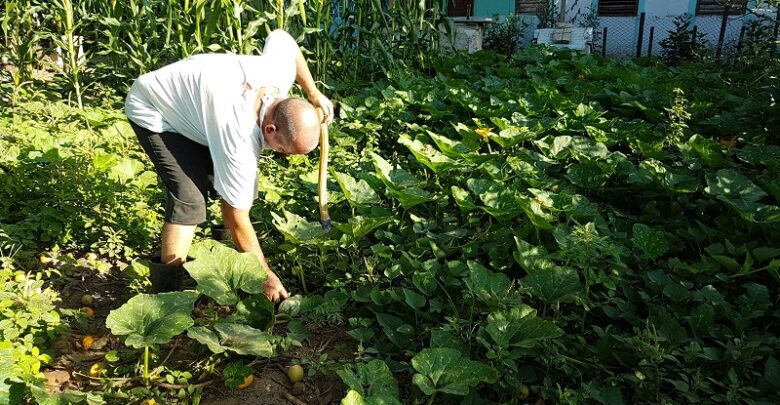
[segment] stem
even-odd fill
[[[148,371],[149,367],[148,365],[149,361],[149,348],[148,346],[144,346],[144,381],[147,386],[149,383]]]
[[[427,405],[432,405],[436,395],[436,392],[434,392],[431,396],[428,402],[427,401]]]

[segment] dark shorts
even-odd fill
[[[196,225],[206,221],[207,206],[209,195],[213,198],[217,196],[209,177],[213,175],[213,166],[208,147],[204,146],[177,133],[170,132],[156,133],[141,127],[130,121],[132,127],[142,147],[151,160],[158,174],[165,185],[167,192],[165,211],[165,222],[182,225]]]

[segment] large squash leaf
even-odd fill
[[[315,245],[320,244],[323,237],[326,233],[319,222],[310,222],[300,216],[284,210],[284,219],[275,213],[271,213],[274,220],[274,225],[285,237],[290,243],[301,245]]]
[[[205,248],[201,246],[194,247],[196,254],[196,260],[185,263],[184,267],[197,282],[197,290],[202,293],[212,298],[220,305],[235,305],[239,300],[238,291],[243,291],[252,294],[258,294],[263,292],[263,284],[266,280],[267,276],[261,265],[258,257],[253,253],[240,253],[235,250],[221,244],[215,244],[209,241]]]
[[[548,304],[565,301],[581,290],[581,286],[579,277],[576,271],[571,268],[556,266],[550,267],[538,267],[529,271],[528,275],[522,279],[522,285],[530,290],[531,294]]]
[[[374,189],[363,179],[357,180],[348,174],[333,171],[333,176],[337,181],[343,192],[345,197],[351,206],[356,207],[368,207],[374,205],[379,204],[380,200],[378,195]]]
[[[423,143],[418,140],[413,140],[407,134],[402,134],[398,140],[399,143],[407,147],[412,153],[417,161],[435,172],[440,174],[446,171],[461,166],[458,162],[437,150],[430,145]]]
[[[353,242],[358,242],[365,236],[381,226],[386,224],[392,221],[392,218],[388,216],[356,216],[348,219],[348,223],[335,223],[334,226],[341,231],[350,236]]]
[[[182,292],[172,292],[153,295],[147,294],[139,294],[132,298],[121,307],[110,312],[106,320],[106,325],[115,336],[127,336],[125,344],[131,347],[138,348],[166,343],[175,336],[181,334],[194,324],[190,313],[199,294],[193,291],[184,291]]]
[[[417,372],[413,377],[413,382],[428,396],[438,392],[464,396],[468,394],[471,388],[482,382],[487,383],[494,383],[497,377],[496,370],[485,364],[465,358],[458,350],[447,348],[426,348],[412,358],[412,365]]]
[[[487,324],[482,326],[478,334],[478,340],[489,350],[488,357],[493,353],[505,353],[514,348],[532,348],[541,341],[554,338],[563,335],[563,331],[551,322],[536,317],[536,311],[524,304],[523,306],[513,308],[508,311],[498,311],[488,315]]]
[[[495,273],[478,263],[473,261],[468,261],[467,263],[469,270],[469,277],[465,278],[465,282],[469,290],[480,300],[489,305],[500,305],[505,299],[512,285],[511,281],[504,273]]]
[[[275,337],[268,333],[258,329],[253,328],[247,325],[231,323],[218,323],[214,325],[214,331],[204,327],[193,327],[188,330],[188,336],[193,339],[207,346],[213,353],[220,353],[229,350],[241,355],[251,355],[271,358],[274,354],[275,344]]]
[[[767,193],[757,186],[742,174],[730,169],[722,169],[715,173],[707,173],[706,178],[707,185],[705,192],[715,197],[735,210],[743,218],[748,221],[758,223],[771,223],[780,222],[780,207],[758,202],[763,198],[767,197]]]
[[[358,396],[366,405],[400,405],[401,403],[398,398],[398,385],[389,368],[385,362],[381,360],[376,359],[366,363],[358,363],[353,366],[348,366],[336,372],[353,393],[352,397],[354,401]]]

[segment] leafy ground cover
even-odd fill
[[[109,107],[80,111],[55,103],[31,103],[0,121],[1,202],[5,307],[24,304],[24,289],[53,288],[35,321],[19,321],[3,312],[3,362],[17,365],[0,388],[59,402],[41,388],[44,375],[78,353],[76,365],[62,366],[72,379],[70,401],[122,403],[152,398],[158,402],[243,401],[270,396],[280,403],[295,394],[311,403],[329,398],[342,404],[641,403],[777,403],[780,384],[777,298],[780,263],[780,150],[776,130],[780,125],[777,78],[769,74],[727,73],[696,65],[668,68],[644,60],[620,62],[538,48],[507,58],[487,53],[441,59],[433,73],[391,72],[388,79],[364,87],[334,86],[342,110],[332,129],[330,200],[335,229],[326,235],[316,220],[316,157],[266,157],[261,163],[260,199],[252,213],[270,264],[298,295],[276,309],[259,294],[251,260],[203,235],[188,267],[193,291],[147,296],[144,263],[135,259],[153,247],[162,195],[120,112]],[[307,371],[304,387],[294,388],[277,367],[301,362]],[[234,391],[251,373],[280,391]],[[109,283],[111,292],[90,291],[94,279]],[[48,271],[16,280],[16,275],[43,267]],[[84,344],[85,336],[95,336],[103,348]],[[81,301],[84,290],[97,301],[90,306]],[[94,318],[76,308],[96,307]],[[91,363],[102,366],[91,376]]]

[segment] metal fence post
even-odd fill
[[[747,28],[743,25],[741,28],[735,54],[735,60],[739,57],[742,48],[744,35]]]
[[[607,39],[608,27],[605,26],[603,30],[602,47],[602,56],[606,56],[607,43]]]
[[[774,39],[777,39],[778,35],[780,31],[780,5],[778,8],[777,6],[777,11],[776,16],[774,30]]]
[[[727,3],[724,7],[718,41],[715,59],[716,61],[720,61],[725,36],[725,32],[728,24],[728,18],[730,7]]]
[[[691,49],[693,51],[695,51],[697,47],[697,42],[698,26],[694,25],[692,30]]]
[[[654,41],[654,26],[651,26],[650,29],[649,33],[648,52],[648,57],[652,57],[652,52]]]
[[[646,14],[647,13],[643,12],[640,14],[639,27],[639,32],[637,41],[636,58],[641,57],[642,51],[644,28]]]

